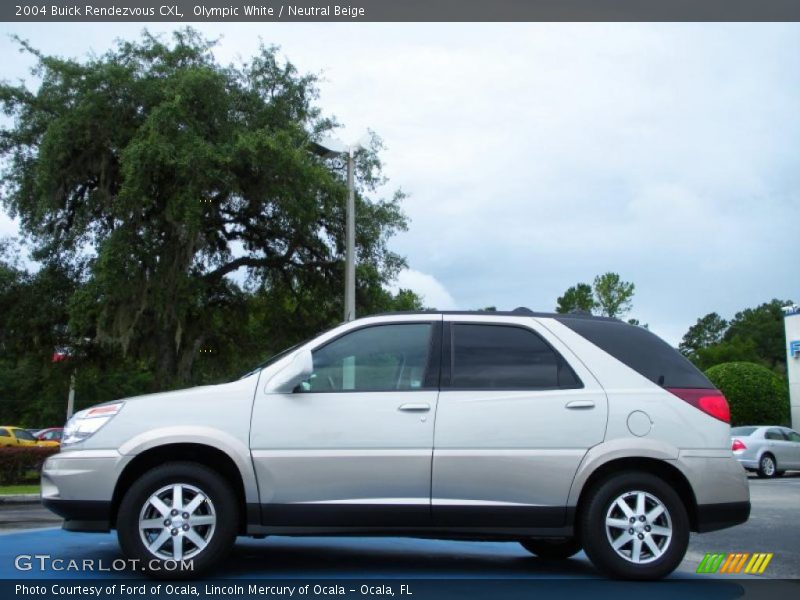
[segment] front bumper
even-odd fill
[[[123,467],[123,457],[115,450],[75,450],[60,453],[48,458],[43,467],[41,478],[41,492],[42,504],[51,511],[65,519],[64,529],[75,531],[108,531],[111,527],[111,509],[114,486]]]
[[[52,512],[64,518],[63,529],[70,531],[93,532],[109,532],[111,523],[111,502],[97,501],[64,500],[56,498],[42,498],[42,505]]]

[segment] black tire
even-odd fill
[[[140,476],[130,487],[121,501],[117,515],[116,524],[118,539],[123,552],[129,558],[138,560],[137,568],[152,577],[176,579],[194,577],[211,569],[223,561],[232,548],[238,531],[239,515],[239,503],[228,482],[217,472],[201,464],[192,462],[170,462],[154,468]],[[200,532],[206,544],[201,550],[187,535],[186,542],[182,537],[182,514],[173,517],[180,524],[175,528],[164,527],[163,535],[170,535],[159,548],[168,553],[175,548],[173,539],[180,539],[181,549],[189,547],[185,560],[192,562],[191,569],[170,569],[169,558],[154,554],[146,547],[139,530],[139,519],[143,511],[150,511],[155,520],[163,518],[149,502],[150,497],[164,487],[183,483],[182,493],[194,495],[197,489],[209,500],[202,503],[200,516],[215,519],[214,525],[192,527],[193,533]],[[154,529],[145,533],[154,539],[163,534],[160,530]],[[164,519],[170,518],[171,512]]]
[[[759,465],[757,473],[759,478],[772,478],[776,477],[778,472],[777,463],[773,455],[769,453],[764,453],[759,461]]]
[[[567,559],[578,553],[582,548],[580,542],[577,538],[565,538],[563,539],[539,539],[521,540],[520,543],[525,549],[541,558],[551,560],[562,560]]]
[[[579,526],[583,548],[594,565],[605,574],[615,578],[635,580],[652,580],[664,577],[676,569],[686,553],[689,541],[690,525],[686,509],[681,499],[671,486],[658,477],[645,472],[633,471],[615,475],[602,481],[591,490],[581,510]],[[648,507],[654,507],[653,500],[659,503],[667,510],[652,521],[640,521],[636,509],[632,511],[636,528],[632,537],[629,530],[617,529],[608,530],[620,534],[614,537],[615,542],[625,535],[632,541],[621,546],[620,551],[631,556],[623,556],[612,547],[611,533],[607,532],[606,519],[611,510],[623,512],[615,507],[617,498],[628,497],[633,501],[637,496],[632,492],[643,492],[647,503],[644,512],[649,513]],[[646,532],[671,525],[671,538],[662,537],[658,534]],[[650,550],[643,536],[647,536],[662,552],[658,557]],[[635,544],[641,545],[641,562],[633,562]],[[630,516],[616,520],[627,520]]]

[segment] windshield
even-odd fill
[[[252,375],[279,360],[296,349],[306,344],[312,340],[323,335],[339,325],[326,330],[312,337],[306,339],[272,356],[262,363],[258,365],[241,376],[236,379],[243,379]]]
[[[734,436],[746,437],[751,435],[755,430],[756,432],[757,427],[736,427],[731,429],[731,435]]]
[[[288,348],[274,355],[265,361],[241,376],[237,379],[244,379],[254,374],[264,368],[276,362],[300,346],[306,343],[307,340]]]
[[[29,441],[36,441],[32,434],[25,430],[18,429],[13,432],[17,439]]]

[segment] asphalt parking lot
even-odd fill
[[[298,538],[272,537],[261,540],[240,537],[231,559],[221,573],[227,578],[571,578],[583,579],[600,577],[583,553],[568,561],[546,561],[530,555],[516,543],[494,542],[477,543],[397,538]],[[697,565],[707,552],[773,552],[774,557],[762,577],[800,580],[800,472],[777,480],[750,479],[753,508],[750,519],[746,524],[727,530],[700,535],[693,534],[685,561],[673,575],[676,579],[710,577],[696,574]],[[55,558],[95,558],[109,564],[120,555],[115,534],[81,534],[62,531],[49,512],[36,505],[0,504],[0,578],[80,578],[84,574],[73,572],[19,572],[14,567],[14,558],[19,554],[48,554]],[[96,573],[101,577],[134,577],[136,573]]]

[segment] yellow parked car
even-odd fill
[[[28,431],[19,427],[11,426],[0,426],[0,447],[56,447],[60,444],[56,441],[38,440]]]

